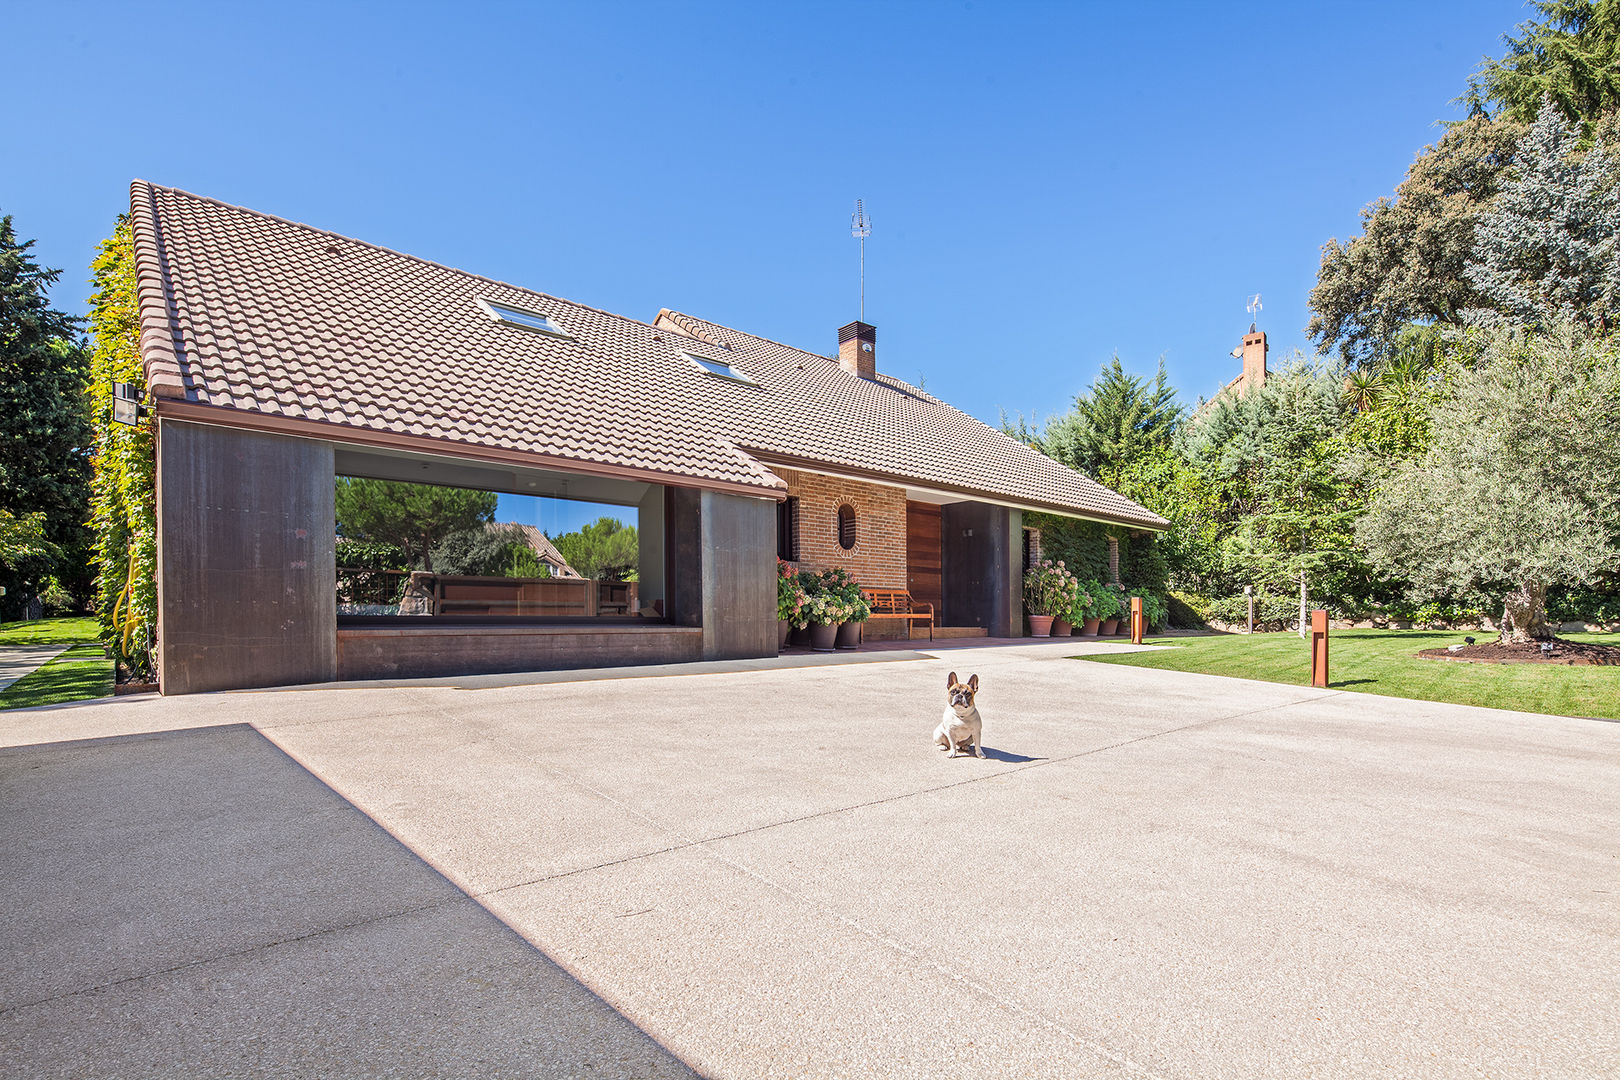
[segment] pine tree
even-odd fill
[[[0,618],[15,618],[42,589],[47,576],[59,574],[85,599],[90,588],[87,528],[91,437],[85,393],[88,360],[77,336],[77,319],[50,306],[46,293],[61,271],[41,268],[29,253],[34,241],[18,242],[10,215],[0,217],[0,513],[21,519],[43,513],[43,536],[52,548],[0,564],[0,582],[7,590],[0,602]]]
[[[1126,374],[1117,354],[1103,368],[1087,392],[1076,397],[1074,410],[1048,423],[1037,446],[1058,461],[1111,485],[1117,481],[1121,470],[1152,448],[1167,446],[1183,414],[1161,360],[1156,376],[1151,380]]]
[[[1492,308],[1472,315],[1476,321],[1491,323],[1502,318],[1524,328],[1544,328],[1563,320],[1599,328],[1613,327],[1620,312],[1620,258],[1615,246],[1620,232],[1620,169],[1601,139],[1583,154],[1579,149],[1580,132],[1548,97],[1534,123],[1517,147],[1510,177],[1504,184],[1494,204],[1478,218],[1473,252],[1465,275]]]

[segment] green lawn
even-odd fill
[[[27,708],[85,699],[109,696],[113,693],[114,678],[113,661],[105,656],[100,644],[75,645],[53,660],[0,692],[0,710]]]
[[[71,617],[19,622],[0,623],[0,647],[71,646],[66,652],[0,692],[0,710],[32,707],[112,695],[114,680],[113,661],[105,656],[103,648],[97,641],[97,621],[88,617]]]
[[[1464,632],[1389,630],[1334,630],[1330,637],[1330,687],[1341,690],[1561,715],[1620,719],[1620,667],[1477,664],[1418,659],[1417,651],[1463,643]],[[1146,643],[1171,647],[1162,651],[1077,658],[1085,660],[1306,685],[1310,682],[1308,645],[1295,634],[1284,633],[1152,639]],[[1570,640],[1620,645],[1620,634],[1566,634]],[[1474,636],[1489,640],[1489,632],[1473,632]]]
[[[57,644],[68,645],[98,641],[98,625],[94,617],[58,617],[38,620],[0,623],[0,646],[28,646]]]

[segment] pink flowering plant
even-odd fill
[[[1024,577],[1024,597],[1027,610],[1030,614],[1042,616],[1066,616],[1073,607],[1079,588],[1078,579],[1066,567],[1062,560],[1054,561],[1047,559],[1033,565]]]
[[[778,619],[786,621],[796,627],[802,627],[806,624],[804,620],[804,610],[808,600],[808,596],[800,581],[799,572],[778,558]]]

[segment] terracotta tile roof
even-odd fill
[[[881,375],[875,383],[848,375],[834,360],[665,310],[654,326],[196,195],[136,180],[131,199],[143,354],[150,391],[161,398],[299,422],[345,425],[352,435],[388,434],[523,455],[558,464],[619,469],[647,480],[782,494],[769,463],[808,465],[1154,528],[1166,523],[1146,510],[900,380]],[[479,298],[545,313],[570,336],[556,337],[492,320],[475,302]],[[687,352],[731,364],[758,382],[751,385],[708,374],[685,358]]]

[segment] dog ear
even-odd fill
[[[956,673],[953,671],[947,676],[947,689],[955,685],[956,685],[957,679]]]
[[[978,676],[975,674],[970,677],[968,684],[969,687],[976,692],[978,688],[979,684]]]

